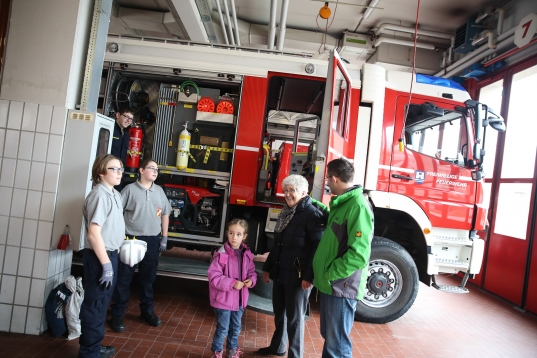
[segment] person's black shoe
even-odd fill
[[[269,347],[263,347],[265,348],[261,348],[255,353],[258,355],[265,355],[270,356],[270,355],[274,356],[278,356],[282,357],[285,356],[286,352],[280,353],[275,352]]]
[[[121,333],[119,332],[124,332],[125,328],[123,317],[124,316],[114,315],[113,315],[111,320],[110,325],[113,331],[116,332]]]
[[[99,352],[100,358],[105,358],[113,356],[115,353],[116,352],[114,347],[112,346],[101,346]]]
[[[161,320],[154,314],[155,313],[151,311],[149,312],[141,312],[141,314],[140,318],[150,325],[156,327],[160,326],[161,324]]]

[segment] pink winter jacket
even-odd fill
[[[239,294],[242,294],[242,307],[246,308],[249,295],[248,288],[244,287],[240,290],[233,289],[233,286],[239,277],[238,266],[238,261],[232,248],[231,248],[227,242],[215,253],[208,270],[210,301],[211,306],[215,308],[237,311],[239,307]],[[256,285],[257,277],[253,260],[253,255],[247,246],[243,243],[240,248],[243,249],[242,272],[242,282],[249,278],[253,283],[251,287]]]

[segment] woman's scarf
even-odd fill
[[[290,207],[286,204],[280,213],[277,220],[276,225],[274,230],[279,233],[283,231],[292,219],[296,211],[296,209],[307,196],[306,196],[302,198],[301,198],[294,207]]]

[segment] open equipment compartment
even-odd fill
[[[156,183],[162,186],[172,206],[168,236],[171,241],[206,244],[221,242],[228,214],[229,187],[233,160],[242,76],[229,79],[220,74],[196,71],[181,71],[147,66],[107,63],[108,76],[102,111],[115,119],[115,112],[127,104],[136,111],[134,122],[139,124],[143,131],[143,159],[150,158],[158,163],[160,172]],[[177,162],[179,138],[185,127],[190,135],[187,168],[178,169]]]

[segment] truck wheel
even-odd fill
[[[419,284],[418,272],[415,264],[409,253],[400,245],[388,239],[380,237],[374,237],[372,242],[370,262],[369,261],[367,282],[363,299],[357,303],[355,317],[357,321],[372,323],[386,323],[397,319],[407,312],[414,302],[418,292]]]

